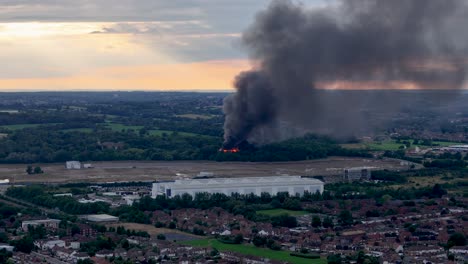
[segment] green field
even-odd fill
[[[193,114],[184,114],[182,115],[175,115],[178,117],[193,119],[210,119],[214,117],[213,115],[209,115]]]
[[[137,132],[144,127],[142,126],[129,126],[118,123],[107,123],[106,126],[114,131],[131,130],[133,130]],[[166,130],[149,130],[148,133],[153,136],[161,136],[164,134],[170,135],[175,132],[174,131]],[[205,136],[203,135],[199,135],[194,133],[182,132],[177,132],[179,135],[184,136]]]
[[[175,131],[163,130],[151,130],[149,131],[150,135],[160,136],[164,133],[168,135],[170,135]],[[176,132],[180,135],[185,136],[200,136],[198,135],[193,133],[183,132]]]
[[[215,239],[203,239],[199,240],[195,240],[187,241],[182,242],[183,244],[200,247],[211,247],[215,248],[220,251],[228,251],[235,252],[247,255],[255,256],[275,260],[284,261],[295,264],[324,264],[328,262],[324,259],[308,259],[290,256],[290,252],[282,251],[274,251],[269,249],[263,248],[258,248],[251,245],[237,244],[226,244],[222,243]]]
[[[57,125],[61,123],[45,123],[43,124],[24,124],[6,125],[0,126],[0,127],[5,128],[11,130],[19,130],[27,128],[31,128],[40,126]]]
[[[93,132],[93,129],[91,128],[75,128],[73,129],[65,129],[61,131],[66,132],[78,132],[89,133]]]
[[[342,147],[350,149],[361,149],[377,151],[384,151],[388,150],[391,151],[395,151],[401,149],[399,148],[405,144],[401,143],[397,143],[395,139],[390,141],[378,142],[366,143],[344,144],[341,145]],[[433,141],[433,146],[439,146],[443,147],[452,145],[461,144],[456,142],[438,141]],[[421,145],[411,145],[411,147],[413,147],[417,146],[421,148],[429,148],[429,146]],[[412,140],[409,141],[412,142]]]
[[[131,130],[139,130],[143,128],[143,126],[128,126],[123,124],[117,123],[107,123],[106,126],[112,130],[114,131]]]
[[[304,211],[295,211],[283,209],[271,209],[267,210],[260,210],[255,213],[271,216],[277,216],[287,214],[291,216],[300,216],[304,215],[309,214],[308,212]]]
[[[18,130],[26,128],[36,127],[40,125],[41,124],[18,124],[14,125],[5,125],[0,127],[5,128],[11,130]]]

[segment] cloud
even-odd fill
[[[0,0],[0,59],[9,63],[0,73],[1,87],[47,88],[47,85],[80,88],[78,84],[82,83],[86,87],[92,86],[83,80],[96,80],[96,85],[92,88],[113,87],[112,76],[104,78],[92,77],[80,78],[81,82],[73,82],[84,71],[120,66],[137,67],[144,65],[188,64],[195,65],[209,61],[232,61],[246,58],[239,41],[242,32],[253,19],[257,11],[262,9],[271,1],[267,0],[170,0],[20,0]],[[315,5],[330,2],[323,0],[304,0],[305,3]],[[230,79],[223,79],[221,89],[231,88]],[[131,88],[129,83],[121,86]],[[16,86],[12,80],[18,81]],[[148,89],[150,85],[142,85]]]

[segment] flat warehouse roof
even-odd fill
[[[277,186],[308,185],[323,185],[324,183],[317,179],[301,177],[302,176],[274,176],[270,177],[254,177],[232,178],[220,178],[198,179],[189,179],[177,180],[173,182],[161,182],[162,184],[166,183],[171,186],[177,188],[183,189],[184,188],[192,188],[201,187],[205,188],[210,187],[224,187],[235,186],[239,187],[258,186]]]

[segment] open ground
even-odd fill
[[[124,161],[92,162],[93,168],[77,170],[66,170],[64,164],[36,164],[32,166],[39,166],[44,170],[44,174],[29,175],[25,172],[26,164],[16,164],[0,165],[0,179],[8,179],[13,183],[56,183],[79,182],[93,182],[97,183],[110,182],[141,181],[171,180],[182,177],[192,177],[202,172],[211,172],[217,177],[237,177],[290,175],[313,176],[334,176],[341,175],[344,168],[365,166],[377,169],[403,170],[408,169],[408,165],[402,165],[400,160],[390,159],[373,159],[333,157],[327,159],[293,162],[263,162],[259,163],[243,162],[222,162],[200,161]]]

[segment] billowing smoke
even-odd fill
[[[244,140],[256,143],[265,143],[310,131],[340,136],[358,133],[365,118],[360,110],[371,104],[386,110],[397,108],[399,98],[390,98],[384,93],[369,92],[365,99],[351,96],[335,96],[332,92],[326,93],[320,88],[380,88],[459,89],[465,81],[468,47],[468,35],[465,28],[468,24],[468,3],[464,0],[352,0],[332,1],[326,8],[308,9],[301,4],[285,0],[272,1],[268,8],[258,14],[253,25],[244,32],[242,40],[255,66],[252,70],[238,75],[235,81],[236,92],[224,100],[225,126],[225,147],[231,147]]]

